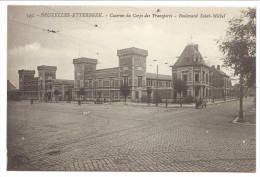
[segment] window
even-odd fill
[[[102,87],[103,83],[102,85],[103,81],[104,80],[100,79],[99,80],[98,86],[101,87]]]
[[[114,87],[114,78],[112,76],[110,79],[110,86],[113,87]]]
[[[206,83],[208,83],[208,74],[206,74]]]
[[[142,87],[142,76],[138,76],[138,87]]]
[[[199,81],[199,74],[197,72],[195,75],[195,81]]]
[[[153,83],[150,79],[147,84],[147,86],[151,87],[152,85],[153,87]]]
[[[89,82],[89,87],[92,87],[92,79],[90,79]]]
[[[187,81],[188,79],[187,78],[187,74],[184,74],[182,75],[183,81]]]
[[[84,85],[83,80],[80,80],[80,88],[84,87]]]
[[[166,87],[171,87],[171,82],[170,81],[166,81]]]
[[[137,70],[142,71],[142,67],[138,66],[140,67],[137,67]]]
[[[205,79],[205,71],[203,71],[202,74],[202,80],[204,83]]]
[[[177,79],[177,73],[174,73],[173,76],[173,80],[176,81]]]
[[[127,84],[128,86],[128,78],[129,77],[125,76],[123,78],[123,84]]]

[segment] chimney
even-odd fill
[[[215,68],[215,65],[212,65],[212,68]]]
[[[217,65],[217,69],[220,70],[220,65]]]
[[[194,44],[194,48],[195,48],[197,52],[198,50],[198,44]]]

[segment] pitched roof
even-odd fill
[[[8,79],[7,82],[7,91],[17,90],[17,89]]]
[[[198,49],[198,45],[196,44],[188,44],[183,51],[178,59],[175,63],[173,67],[177,67],[190,66],[204,66],[209,68],[209,67],[205,62]]]
[[[211,67],[211,71],[213,72],[213,77],[221,77],[219,76],[230,77],[220,69],[214,68],[216,67]]]
[[[158,74],[158,80],[167,80],[171,81],[172,80],[172,76],[170,75],[168,75]],[[157,77],[157,74],[155,73],[146,73],[146,78],[149,79],[155,79],[156,81]]]

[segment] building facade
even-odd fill
[[[43,65],[37,67],[38,73],[38,77],[34,77],[35,71],[33,70],[20,70],[18,71],[19,75],[19,99],[38,99],[43,101],[46,100],[47,95],[50,95],[50,99],[53,100],[54,98],[54,91],[57,90],[59,91],[58,100],[66,100],[67,96],[66,92],[70,91],[71,89],[71,94],[73,94],[74,85],[74,81],[70,80],[56,79],[56,75],[57,67],[55,66],[49,66]]]
[[[73,60],[74,68],[74,86],[76,99],[80,98],[79,91],[83,87],[85,91],[84,99],[89,100],[93,100],[99,98],[115,100],[120,100],[120,86],[123,84],[127,84],[131,89],[131,94],[128,99],[131,99],[131,101],[142,101],[146,96],[146,91],[147,87],[151,87],[153,89],[157,88],[156,85],[157,78],[151,73],[146,73],[146,57],[148,56],[148,52],[149,51],[133,47],[131,48],[122,49],[117,51],[117,55],[119,60],[119,65],[118,67],[102,69],[95,69],[98,62],[97,59],[85,58],[78,58]],[[171,76],[166,77],[162,75],[158,75],[159,86],[160,90],[161,90],[167,86],[167,90],[171,88]],[[154,92],[152,92],[152,96],[154,96]]]
[[[211,67],[212,77],[212,89],[213,93],[212,97],[215,99],[227,99],[235,96],[236,95],[235,91],[232,87],[231,81],[230,77],[223,72],[220,68],[220,64],[219,66],[218,64],[216,69],[214,65]]]
[[[175,83],[177,79],[179,79],[185,81],[187,85],[187,91],[183,91],[181,94],[174,91],[173,92],[175,98],[180,96],[184,97],[191,96],[194,98],[209,98],[211,93],[211,77],[210,68],[205,62],[200,52],[199,53],[198,45],[196,44],[188,44],[183,51],[176,62],[172,67],[172,76],[173,84]]]
[[[53,96],[53,83],[56,78],[56,74],[57,68],[56,66],[50,66],[42,65],[37,67],[38,73],[38,92],[38,96],[40,100],[44,100],[47,94],[50,94],[52,98]]]
[[[35,73],[35,71],[33,70],[27,70],[21,69],[23,70],[18,70],[19,78],[19,98],[24,99],[29,99],[34,98],[35,100],[38,96],[38,78],[34,77]]]
[[[173,96],[173,91],[172,76],[168,75],[158,74],[158,80],[157,78],[157,74],[153,73],[147,73],[146,75],[146,79],[147,87],[150,87],[152,90],[151,96],[152,100],[155,100],[158,92],[158,100],[164,101],[168,100],[168,101],[172,100]],[[158,81],[158,85],[157,87],[157,83]]]

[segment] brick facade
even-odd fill
[[[214,65],[211,67],[212,77],[212,83],[213,97],[216,99],[226,99],[230,97],[232,97],[237,94],[233,93],[236,90],[233,90],[230,77],[223,72],[220,68],[220,64],[219,66],[218,64],[216,69]]]
[[[34,77],[35,71],[33,70],[20,70],[18,71],[19,75],[19,87],[20,99],[29,99],[34,98],[32,99],[46,100],[46,95],[49,94],[51,95],[51,100],[55,99],[54,98],[54,91],[57,90],[59,91],[58,100],[66,100],[66,96],[65,92],[69,89],[73,91],[74,89],[74,85],[73,87],[74,81],[72,80],[68,80],[56,79],[56,73],[57,67],[55,66],[49,66],[43,65],[37,67],[39,77]]]
[[[117,55],[119,60],[119,65],[118,67],[102,69],[96,70],[96,64],[99,62],[95,59],[85,58],[78,58],[73,60],[74,68],[74,75],[75,99],[78,99],[80,96],[78,92],[83,87],[85,91],[85,95],[83,99],[88,100],[93,100],[98,98],[107,99],[118,100],[121,98],[119,89],[122,84],[126,83],[130,86],[132,91],[129,97],[132,101],[140,101],[146,96],[147,80],[155,82],[156,78],[148,78],[146,71],[146,58],[148,55],[148,51],[134,47],[130,48],[122,49],[117,51]],[[166,78],[162,79],[162,75],[159,76],[160,82],[167,82],[169,86],[167,89],[170,89],[171,77]]]

